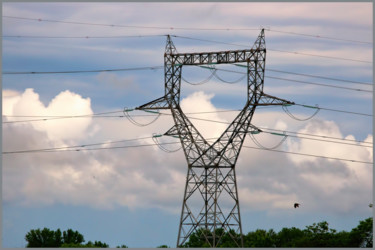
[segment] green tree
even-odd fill
[[[262,229],[258,229],[254,232],[250,232],[244,236],[244,247],[276,247],[277,237],[277,236],[273,229],[271,229],[268,231]]]
[[[68,229],[68,230],[63,232],[63,242],[67,244],[71,244],[69,243],[76,244],[80,244],[84,242],[84,236],[77,231],[73,231],[72,229]]]
[[[29,243],[27,243],[27,247],[60,247],[62,243],[61,234],[60,228],[56,231],[51,230],[47,228],[42,229],[44,230],[38,229],[33,229],[28,232],[25,236],[25,240]]]
[[[95,241],[93,244],[90,240],[88,243],[84,245],[84,247],[97,248],[108,248],[109,246],[108,244],[104,243],[103,243],[100,241]]]
[[[350,246],[353,247],[373,247],[373,218],[371,217],[359,222],[359,225],[355,228],[352,229],[350,233]]]
[[[165,245],[161,245],[156,248],[169,248],[169,246]]]
[[[210,246],[206,241],[206,236],[211,234],[209,231],[202,228],[200,228],[191,234],[188,241],[182,246],[185,247],[191,247],[195,248],[200,247],[210,247]]]
[[[124,244],[120,246],[116,246],[116,248],[128,248],[128,246]]]
[[[109,245],[100,241],[95,241],[93,244],[90,240],[87,244],[83,244],[84,240],[84,236],[77,231],[73,231],[71,228],[67,230],[62,233],[60,229],[54,231],[47,228],[42,229],[44,230],[38,229],[33,229],[28,232],[25,236],[25,240],[27,241],[27,247],[49,247],[80,248],[84,247],[103,248],[108,248]]]
[[[328,222],[325,221],[317,223],[313,223],[311,226],[306,226],[306,229],[304,230],[305,236],[302,242],[303,246],[306,247],[330,247],[332,246],[334,241],[333,240],[337,231],[335,229],[331,229],[330,230]]]
[[[275,242],[277,248],[278,247],[296,247],[301,245],[301,242],[305,234],[304,233],[302,230],[294,227],[290,228],[284,228],[277,234]]]
[[[212,232],[208,230],[202,228],[198,230],[191,234],[188,241],[182,246],[185,247],[210,247],[213,245],[216,245],[216,247],[225,247],[227,248],[238,247],[233,238],[240,242],[240,235],[238,234],[233,230],[232,229],[227,232],[222,228],[219,228],[215,230],[215,244],[214,243],[213,241],[214,237]]]

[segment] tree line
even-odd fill
[[[259,229],[249,232],[243,236],[244,247],[341,247],[373,247],[373,218],[371,217],[359,222],[358,226],[349,231],[338,231],[329,227],[329,223],[325,221],[317,223],[314,223],[304,229],[300,229],[295,227],[289,228],[283,228],[277,233],[273,229],[267,230]],[[62,232],[58,228],[56,231],[46,228],[42,229],[33,229],[28,232],[25,237],[27,243],[26,247],[63,247],[67,248],[71,247],[78,248],[82,247],[103,248],[109,248],[108,244],[98,241],[84,243],[84,236],[77,231],[70,229]],[[180,247],[186,248],[207,247],[211,246],[206,239],[214,240],[210,237],[206,237],[213,234],[203,229],[199,229],[192,234],[187,242]],[[215,242],[218,243],[217,247],[225,247],[232,248],[237,247],[235,243],[232,239],[234,237],[240,238],[240,236],[233,231],[225,232],[222,228],[218,228],[215,232],[216,237]],[[119,248],[129,248],[124,244],[116,247]],[[156,248],[170,248],[166,245],[161,245]]]

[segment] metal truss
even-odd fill
[[[199,231],[202,237],[210,247],[217,247],[225,234],[229,235],[235,244],[239,247],[243,247],[242,229],[235,166],[247,132],[262,131],[250,123],[257,106],[294,104],[294,103],[263,93],[266,52],[264,30],[262,30],[251,49],[215,52],[191,53],[178,53],[169,35],[168,37],[164,57],[165,91],[164,96],[136,108],[140,110],[165,109],[170,109],[174,120],[175,125],[163,135],[178,136],[184,150],[188,166],[177,243],[178,248],[188,241],[192,233]],[[242,62],[247,62],[247,102],[242,110],[217,140],[213,144],[208,143],[186,116],[180,107],[180,95],[182,66],[191,65],[232,64]]]

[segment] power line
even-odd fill
[[[109,69],[89,70],[80,70],[72,71],[74,70],[64,71],[42,71],[36,72],[38,71],[20,72],[14,72],[6,71],[1,74],[5,74],[12,75],[25,74],[66,74],[85,73],[92,73],[107,72],[126,71],[145,70],[155,70],[163,68],[163,66],[150,66],[148,67],[139,67],[133,68],[113,69]]]
[[[1,17],[16,19],[25,20],[29,20],[41,22],[45,22],[62,23],[68,24],[85,25],[97,26],[112,27],[130,28],[147,29],[153,29],[174,30],[200,30],[205,31],[214,30],[218,31],[223,30],[259,30],[259,28],[241,28],[236,29],[220,28],[204,28],[182,27],[172,27],[152,26],[130,25],[111,24],[95,23],[82,22],[72,21],[64,21],[48,19],[34,18],[19,17],[11,16],[3,16]]]
[[[3,115],[3,117],[22,118],[28,118],[39,117],[39,119],[20,120],[12,121],[3,121],[3,124],[16,123],[23,122],[27,122],[44,121],[60,119],[77,118],[84,118],[103,117],[109,117],[107,116],[102,116],[104,115],[117,113],[122,112],[120,113],[124,112],[122,110],[120,111],[115,111],[96,113],[92,114],[78,115],[66,115],[56,116],[58,115],[50,116],[41,116],[21,115]],[[120,116],[113,116],[116,117],[122,117]]]
[[[373,44],[372,42],[355,40],[349,39],[345,39],[333,37],[324,36],[320,35],[315,35],[303,33],[294,32],[277,30],[273,29],[266,29],[266,30],[274,32],[287,34],[294,35],[310,37],[315,38],[333,40],[338,41],[355,43],[368,44]]]
[[[345,87],[336,85],[319,83],[305,81],[289,79],[277,77],[269,76],[264,76],[267,78],[288,81],[314,85],[327,87],[343,89],[356,91],[369,92],[373,92],[372,90],[368,90],[356,88]],[[230,70],[226,69],[214,68],[210,68],[203,66],[198,66],[200,65],[197,66],[212,71],[212,75],[207,78],[206,80],[209,80],[214,75],[216,70],[218,70],[246,75],[247,73]],[[235,64],[236,66],[243,67],[247,68],[247,65]],[[280,71],[274,70],[270,70],[273,71],[292,74],[291,72]],[[295,75],[299,75],[310,76],[312,75],[307,75],[295,73]],[[220,78],[221,81],[228,83],[235,83],[233,82],[227,82]],[[328,79],[333,80],[339,81],[339,79],[331,78]],[[361,84],[371,85],[372,87],[372,84],[368,83],[364,83],[362,82]],[[320,78],[325,78],[320,76],[315,76],[315,77]],[[350,81],[346,81],[344,82],[349,82],[354,83],[354,82]],[[201,82],[205,84],[205,79],[204,81]],[[355,82],[355,83],[359,83],[360,82]],[[198,84],[194,84],[192,85],[196,85]]]
[[[369,92],[373,92],[372,90],[368,90],[356,88],[345,87],[336,85],[319,83],[312,82],[306,81],[296,80],[284,78],[269,76],[265,76],[265,78],[269,78],[274,79],[301,83],[313,85],[328,87],[334,88],[343,89],[354,91]],[[242,74],[246,74],[245,72],[241,72],[232,70],[215,68],[217,70],[229,72],[234,73]],[[242,67],[246,67],[248,66],[237,64],[234,65]],[[295,73],[293,74],[298,75],[298,73]],[[315,76],[321,78],[323,77],[317,76]],[[337,79],[335,80],[339,81],[339,79]],[[208,68],[202,67],[206,69]],[[368,83],[364,83],[362,84],[366,84]],[[367,85],[371,85],[373,84],[369,84]]]
[[[272,51],[286,53],[301,55],[307,56],[311,56],[325,58],[339,60],[351,61],[365,63],[371,63],[372,65],[372,61],[368,61],[356,59],[339,57],[328,56],[320,55],[313,54],[300,52],[294,51],[288,51],[284,50],[272,49],[267,48],[267,50]],[[221,44],[236,46],[243,47],[250,47],[247,45],[243,45],[225,42],[216,41],[212,40],[205,39],[195,38],[185,36],[171,35],[174,37],[186,39],[201,41],[206,42]]]
[[[28,150],[24,150],[14,151],[4,152],[4,154],[12,154],[25,153],[44,152],[55,152],[68,150],[77,151],[92,146],[96,146],[110,144],[120,143],[134,141],[145,139],[149,139],[153,137],[140,137],[142,138],[127,139],[114,141],[95,143],[78,145],[74,146],[65,146],[59,147],[47,148]]]
[[[286,133],[290,133],[298,135],[304,135],[329,139],[332,139],[344,141],[349,141],[358,143],[369,144],[368,146],[364,145],[351,144],[347,143],[318,139],[311,138],[307,137],[295,136],[288,134],[286,134],[286,136],[290,136],[292,137],[304,139],[308,139],[320,141],[349,145],[356,146],[368,147],[372,147],[372,143],[370,142],[366,142],[362,141],[345,139],[332,137],[320,135],[316,135],[305,133],[294,132],[281,130],[273,129],[268,128],[258,127],[260,129],[264,132],[267,133],[272,134],[272,132],[267,132],[267,130],[281,132]],[[192,117],[188,116],[189,119],[205,121],[209,122],[226,124],[230,124],[229,122],[215,121],[215,120],[200,118]]]
[[[331,139],[343,141],[348,141],[358,143],[367,144],[371,146],[371,148],[373,144],[372,142],[368,142],[356,140],[342,138],[332,137],[333,136],[319,135],[306,133],[289,131],[285,130],[280,130],[269,128],[265,128],[259,127],[260,129],[265,130],[280,132],[284,132],[289,134],[287,135],[290,136],[290,134],[301,135],[305,135],[310,136],[327,139]],[[296,137],[295,135],[294,137]]]
[[[28,20],[42,22],[50,22],[70,24],[87,25],[99,26],[112,27],[131,28],[146,29],[152,29],[175,30],[190,30],[213,31],[248,31],[261,30],[263,27],[255,28],[212,28],[180,27],[172,27],[150,26],[143,26],[111,24],[93,23],[84,22],[66,21],[52,20],[48,19],[34,18],[30,18],[10,16],[2,16],[5,18],[19,19],[24,20]],[[372,44],[372,42],[347,39],[318,35],[309,34],[296,32],[277,30],[269,28],[264,28],[265,30],[273,32],[286,34],[291,35],[302,36],[321,39],[325,39],[345,42],[365,44]],[[15,36],[18,37],[20,36]],[[45,37],[48,38],[50,37]],[[61,37],[64,38],[66,37]],[[86,37],[81,37],[84,38]]]
[[[142,70],[155,70],[162,69],[164,66],[151,66],[147,67],[126,68],[118,69],[107,69],[89,70],[85,70],[53,71],[40,71],[18,72],[5,71],[1,74],[8,75],[14,75],[35,74],[33,75],[42,74],[65,74],[88,73],[111,72],[129,71]],[[307,84],[327,87],[343,89],[356,91],[367,92],[372,92],[374,91],[356,88],[352,88],[335,85],[329,84],[317,83],[305,81],[296,80],[284,78],[269,76],[264,77],[269,78],[281,80],[293,82],[297,82]],[[242,74],[246,74],[247,73],[232,70],[222,69],[216,68],[216,70]],[[341,81],[371,85],[373,84],[361,82],[348,81],[341,79],[334,79],[337,81]],[[326,78],[322,76],[305,75],[306,76],[321,78]],[[298,75],[304,75],[299,73],[287,72],[282,72],[286,73]],[[243,65],[236,65],[241,66],[246,67]],[[276,71],[278,70],[269,70],[272,71]]]
[[[288,136],[303,139],[307,139],[335,143],[357,146],[372,147],[372,142],[366,142],[362,141],[345,139],[320,135],[316,135],[312,134],[295,132],[291,131],[285,131],[274,129],[258,127],[264,131],[262,132],[273,133],[268,131],[275,131],[279,132],[288,133],[287,137]],[[111,112],[105,112],[89,115],[67,116],[8,116],[4,115],[4,117],[45,117],[40,119],[34,120],[15,121],[5,122],[2,123],[6,123],[25,122],[34,121],[45,121],[51,119],[56,119],[60,118],[61,119],[70,118],[93,117],[124,117],[124,115],[110,116],[100,116],[104,114],[119,113],[124,111],[113,111]],[[217,111],[199,112],[187,113],[187,115],[200,114],[214,113],[225,112],[229,112],[240,111],[238,110],[221,110]],[[189,117],[190,119],[194,119],[203,121],[212,122],[218,123],[229,124],[228,122],[217,121],[208,119],[201,118]],[[326,140],[327,139],[331,139],[343,141],[348,141],[365,144],[369,144],[369,146],[364,145],[360,145],[349,143]],[[322,138],[325,140],[320,139],[316,139],[307,137],[295,136],[298,135],[304,135]],[[137,117],[156,116],[152,114],[147,115],[133,115],[133,117],[139,116]],[[164,115],[171,115],[164,113],[158,113]],[[289,135],[294,134],[296,135]]]
[[[40,21],[55,22],[67,23],[74,24],[80,24],[100,26],[120,27],[135,28],[144,28],[167,29],[180,29],[191,30],[192,28],[188,28],[158,27],[142,26],[120,25],[97,24],[93,23],[74,22],[62,21],[41,19],[31,18],[21,18],[8,16],[4,16],[2,17],[11,18],[15,18],[20,19]],[[338,60],[342,60],[359,62],[366,63],[372,63],[371,61],[367,61],[355,59],[338,57],[320,55],[305,53],[294,51],[287,51],[283,50],[271,49],[268,48],[268,50],[278,52],[296,54],[301,55],[318,57]],[[230,43],[216,41],[189,37],[184,36],[172,35],[173,37],[177,37],[181,38],[201,41],[215,43],[231,45],[233,46],[248,47],[248,45],[241,45]],[[196,30],[212,30],[214,29],[198,28],[194,28]],[[240,29],[243,30],[259,30],[257,29]],[[215,29],[218,30],[228,30],[226,29]],[[50,38],[52,38],[49,36],[45,36]]]
[[[3,35],[2,38],[29,38],[42,39],[40,38],[47,39],[107,39],[111,38],[115,39],[132,38],[154,37],[166,36],[168,36],[163,34],[164,35],[136,35],[116,36],[45,36],[25,35]]]
[[[294,72],[284,71],[272,69],[267,68],[267,71],[271,71],[281,73],[297,75],[310,77],[314,78],[318,78],[328,80],[338,81],[342,82],[353,83],[358,84],[369,85],[373,86],[373,83],[363,82],[350,80],[334,78],[324,76],[314,75],[302,73],[298,73]]]
[[[73,151],[78,152],[82,151],[103,150],[118,149],[133,148],[146,147],[155,146],[155,144],[141,144],[137,145],[131,145],[121,146],[93,148],[86,148],[87,145],[76,146],[56,148],[42,149],[31,150],[13,151],[7,151],[1,153],[4,155],[14,154],[29,153],[39,153],[62,152],[69,152]],[[337,160],[342,161],[346,161],[355,163],[372,164],[372,162],[361,161],[349,159],[340,158],[323,156],[310,154],[286,151],[271,149],[260,148],[248,146],[244,146],[244,148],[263,150],[282,153],[298,155],[319,158]],[[165,145],[178,144],[181,142],[170,142],[166,143],[160,143],[160,145]],[[95,145],[107,144],[111,143],[109,142],[105,143],[98,143]],[[122,141],[139,140],[137,139],[130,139],[128,140],[124,140]],[[149,137],[145,137],[141,139],[151,138]],[[65,148],[65,150],[61,150],[61,148]],[[75,147],[77,149],[71,149]],[[120,142],[119,140],[115,143]],[[96,144],[92,144],[90,145],[94,145]]]
[[[256,149],[282,153],[297,155],[312,157],[319,158],[335,160],[351,162],[355,163],[372,164],[373,164],[373,162],[361,161],[348,159],[332,157],[323,156],[310,154],[293,152],[280,150],[271,149],[267,149],[254,147],[246,146],[245,145],[242,147],[247,148]]]
[[[89,117],[123,117],[123,115],[109,116],[101,116],[106,114],[124,112],[122,111],[114,111],[112,112],[106,112],[89,115],[85,115],[59,116],[22,116],[24,115],[17,116],[13,116],[3,115],[3,117],[42,117],[44,118],[27,120],[7,121],[3,121],[3,124],[12,123],[25,122],[44,121],[58,119],[78,118]],[[370,114],[363,113],[350,111],[334,109],[322,107],[315,107],[303,104],[293,104],[295,105],[303,107],[307,107],[316,108],[323,110],[335,112],[345,113],[364,116],[371,117],[374,115]],[[240,110],[223,110],[221,111],[214,111],[215,113],[222,112],[227,112],[238,111]],[[196,114],[213,113],[211,112],[197,112],[193,113],[186,113],[189,114]],[[160,113],[160,114],[164,115],[168,115],[170,114]],[[145,115],[148,116],[155,116],[153,115]],[[146,116],[144,115],[138,115],[141,116]]]

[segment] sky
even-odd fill
[[[372,64],[373,10],[371,2],[341,3],[255,3],[251,2],[223,3],[218,2],[190,3],[16,3],[4,2],[2,6],[2,151],[2,247],[25,247],[24,235],[31,229],[41,228],[78,230],[89,241],[101,240],[113,247],[124,244],[130,247],[176,246],[187,166],[184,154],[176,138],[160,137],[160,142],[173,142],[163,146],[172,153],[162,151],[151,138],[155,134],[162,134],[174,125],[168,109],[155,122],[156,114],[139,111],[124,112],[164,95],[163,57],[168,33],[179,53],[225,51],[251,48],[262,28],[265,32],[267,53],[264,92],[300,104],[288,107],[289,115],[280,107],[257,107],[252,122],[256,127],[289,135],[274,151],[264,150],[278,145],[285,137],[267,133],[247,137],[237,162],[236,171],[243,233],[259,229],[280,231],[283,227],[304,227],[326,220],[333,229],[349,231],[371,215],[373,178],[372,121]],[[193,118],[203,118],[212,122],[190,119],[205,138],[218,137],[247,101],[245,68],[234,65],[218,65],[214,75],[207,67],[183,67],[181,87],[181,107],[185,113],[207,112],[203,114],[188,114]],[[147,126],[137,126],[125,118],[126,113],[139,124],[152,123]],[[293,209],[294,202],[301,203],[300,209]]]

